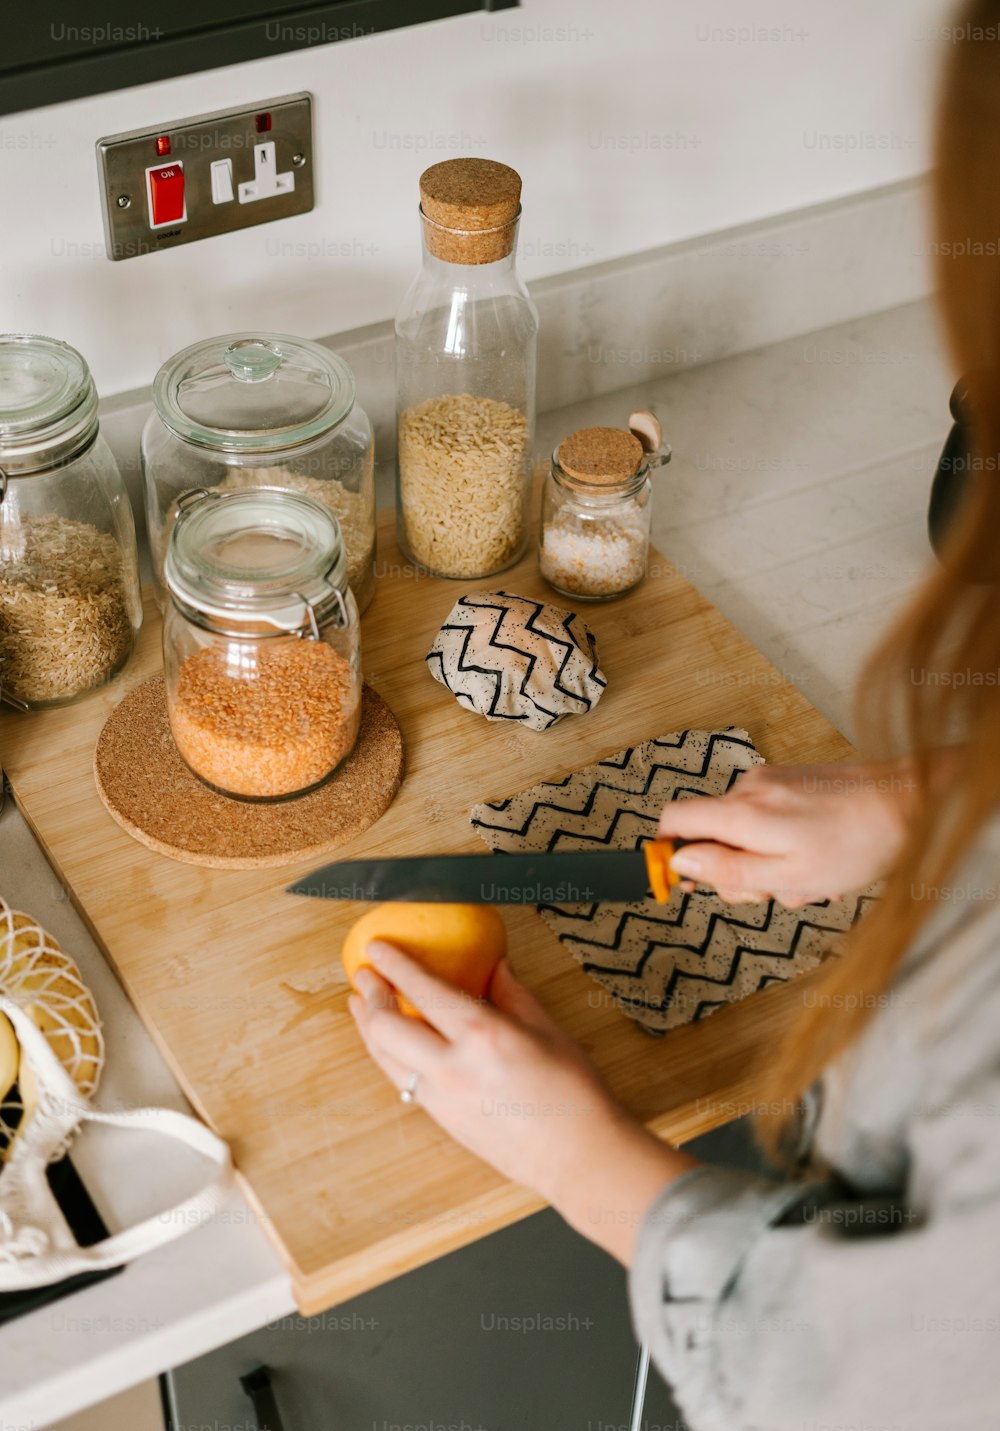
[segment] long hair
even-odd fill
[[[935,907],[934,896],[946,883],[1000,801],[1000,595],[994,578],[1000,573],[1000,134],[1000,0],[974,0],[950,27],[953,44],[945,65],[937,117],[932,239],[940,312],[957,372],[968,376],[975,457],[969,496],[943,557],[870,656],[858,687],[858,720],[862,746],[870,756],[909,755],[918,796],[903,847],[887,879],[886,893],[856,927],[841,958],[830,958],[767,1072],[764,1107],[788,1108],[833,1058],[853,1042],[890,987],[901,959]],[[781,1116],[768,1116],[757,1124],[761,1142],[774,1153],[780,1142]],[[949,747],[944,771],[939,753]]]

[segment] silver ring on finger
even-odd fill
[[[420,1076],[417,1072],[412,1072],[400,1092],[400,1099],[405,1104],[411,1104],[416,1102],[416,1091]]]

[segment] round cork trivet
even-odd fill
[[[193,775],[178,753],[169,729],[163,678],[159,675],[138,686],[121,701],[103,727],[95,749],[94,772],[98,793],[114,820],[138,842],[179,861],[216,868],[242,869],[285,865],[335,849],[369,828],[385,813],[400,787],[404,766],[403,736],[390,709],[371,687],[364,686],[360,734],[352,755],[324,786],[299,798],[271,803],[248,802],[216,794]]]
[[[515,170],[504,164],[482,158],[460,158],[440,162],[426,169],[420,179],[421,210],[425,220],[425,234],[428,248],[434,256],[445,261],[471,265],[496,261],[511,252],[515,237],[515,224],[520,208],[521,178]]]
[[[569,476],[593,485],[611,485],[626,481],[637,473],[644,457],[643,445],[631,432],[612,427],[591,427],[576,431],[562,441],[558,449],[558,463]]]

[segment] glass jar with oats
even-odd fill
[[[129,659],[142,618],[134,521],[125,485],[112,454],[99,431],[98,399],[90,369],[80,353],[62,341],[38,335],[0,335],[0,699],[24,710],[68,704],[109,681]]]
[[[337,518],[342,532],[349,584],[362,612],[374,596],[375,518],[374,451],[371,424],[356,399],[353,371],[341,357],[318,343],[282,334],[228,334],[199,342],[175,355],[158,371],[153,388],[154,409],[143,431],[142,448],[147,517],[159,605],[166,609],[163,565],[180,498],[193,489],[232,491],[269,489],[291,491],[313,498]]]
[[[162,629],[168,720],[177,750],[194,774],[217,792],[250,801],[272,801],[300,795],[323,784],[351,753],[358,735],[361,707],[360,640],[357,605],[347,582],[347,555],[336,516],[309,496],[274,490],[222,493],[217,489],[183,496],[168,546],[164,575],[171,599]]]
[[[420,180],[423,265],[402,303],[396,322],[398,536],[405,557],[438,576],[463,579],[492,576],[514,564],[524,552],[527,535],[527,503],[535,409],[537,312],[516,268],[516,243],[520,209],[521,177],[510,167],[483,158],[446,160],[426,170]]]

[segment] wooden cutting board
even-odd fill
[[[360,906],[295,898],[283,890],[306,866],[267,871],[215,871],[177,863],[135,843],[106,813],[95,791],[91,761],[99,730],[121,695],[160,667],[160,620],[150,599],[137,655],[114,685],[73,707],[27,715],[7,710],[0,717],[0,750],[17,802],[195,1107],[231,1145],[249,1199],[290,1270],[302,1312],[309,1315],[534,1211],[539,1203],[449,1141],[420,1109],[406,1109],[363,1051],[348,1013],[337,949]],[[598,642],[609,689],[595,711],[540,733],[489,723],[463,710],[425,669],[424,656],[440,623],[462,591],[500,589],[549,599],[531,553],[516,569],[491,582],[453,583],[418,575],[401,559],[388,513],[380,526],[378,593],[363,622],[363,671],[398,717],[407,747],[407,773],[399,797],[380,823],[338,853],[344,857],[484,849],[468,824],[470,806],[571,771],[632,743],[685,727],[745,726],[768,761],[830,761],[851,755],[849,744],[730,624],[655,552],[645,585],[623,600],[584,608]],[[586,1047],[624,1103],[662,1135],[679,1143],[734,1116],[755,1098],[755,1070],[800,1004],[803,982],[767,991],[655,1041],[617,1011],[559,945],[533,909],[505,910],[514,966],[557,1019]]]

